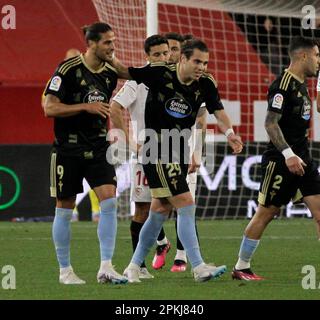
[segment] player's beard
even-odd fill
[[[306,77],[317,77],[318,75],[319,67],[318,63],[317,65],[313,64],[311,61],[305,66],[307,66],[306,70],[307,70],[305,74],[306,74]]]
[[[317,77],[318,73],[318,69],[314,72],[311,71],[311,70],[307,72],[307,77]]]
[[[102,62],[108,62],[108,63],[112,62],[114,55],[114,51],[111,52],[107,54],[103,54],[99,52],[96,52],[96,57]]]

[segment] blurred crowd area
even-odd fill
[[[240,28],[245,34],[248,40],[260,56],[262,61],[266,64],[271,72],[276,75],[280,74],[284,68],[289,64],[289,58],[287,52],[288,46],[291,38],[298,35],[318,39],[320,43],[320,18],[316,19],[315,24],[315,29],[304,29],[301,25],[301,19],[297,18],[281,17],[269,16],[253,15],[233,13],[234,14],[230,14]]]

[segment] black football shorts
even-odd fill
[[[313,160],[306,162],[307,167],[304,167],[305,173],[302,177],[291,173],[286,166],[284,157],[271,157],[263,156],[261,165],[262,169],[262,176],[258,199],[258,203],[266,207],[272,205],[280,207],[289,203],[290,201],[297,202],[301,201],[303,197],[313,195],[320,194],[320,177],[317,166]]]
[[[83,192],[83,178],[86,179],[91,188],[94,188],[103,185],[108,185],[110,184],[116,186],[117,184],[116,174],[113,165],[108,163],[106,159],[106,155],[104,154],[92,159],[87,159],[59,154],[59,151],[53,150],[51,154],[50,175],[50,191],[51,197],[55,197],[58,199],[65,199],[76,195]]]
[[[174,196],[190,191],[186,180],[188,168],[188,164],[170,163],[163,164],[160,159],[156,164],[149,163],[143,165],[143,168],[148,181],[152,197],[155,198],[165,198]]]

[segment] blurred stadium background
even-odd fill
[[[16,29],[0,29],[1,40],[0,63],[0,220],[38,220],[44,220],[54,214],[54,201],[49,198],[49,154],[53,136],[53,121],[44,117],[40,103],[41,94],[48,79],[69,48],[85,49],[81,27],[99,20],[109,23],[113,28],[117,37],[116,55],[128,65],[144,65],[143,44],[145,37],[157,31],[161,33],[173,31],[202,38],[209,45],[211,57],[209,69],[216,79],[226,108],[232,119],[236,130],[245,142],[244,152],[239,156],[231,155],[225,143],[225,138],[216,131],[214,138],[215,170],[213,174],[206,174],[206,168],[202,166],[198,180],[197,201],[197,217],[210,219],[219,218],[235,219],[253,216],[259,184],[259,162],[267,139],[263,124],[266,107],[266,93],[268,85],[288,63],[287,48],[291,36],[300,35],[319,38],[319,29],[302,29],[301,20],[306,14],[302,7],[309,4],[319,8],[319,1],[269,1],[200,0],[196,1],[161,0],[157,1],[131,0],[49,0],[44,4],[42,0],[0,0],[0,9],[7,4],[14,6],[16,11]],[[125,219],[130,216],[128,166],[124,163],[119,169],[119,217]],[[319,161],[320,121],[314,104],[311,135],[313,156]],[[290,204],[282,211],[282,217],[311,215],[303,206],[295,207]],[[87,195],[79,205],[80,219],[85,220],[90,219],[89,199]],[[315,80],[311,79],[309,85],[310,94],[315,98]],[[216,129],[214,119],[209,118],[209,128]],[[315,28],[319,26],[320,20],[315,19]],[[3,11],[1,18],[6,17]]]

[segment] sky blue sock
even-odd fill
[[[57,258],[60,266],[60,268],[65,268],[70,266],[70,240],[71,236],[70,223],[72,217],[73,209],[55,208],[55,216],[52,229],[52,234],[55,247],[56,251]]]
[[[242,240],[239,252],[239,258],[244,261],[249,263],[255,251],[259,244],[260,240],[249,239],[244,235]]]
[[[177,211],[178,215],[177,222],[177,229],[179,238],[185,250],[191,264],[193,269],[194,268],[204,262],[200,252],[198,240],[196,235],[195,222],[195,213],[196,205],[190,205],[185,207],[179,208]]]
[[[116,198],[110,198],[100,202],[100,217],[98,225],[97,232],[100,244],[100,251],[101,261],[107,260],[111,260],[113,256],[115,245],[117,230],[117,202]]]
[[[150,211],[148,218],[145,222],[140,232],[138,244],[131,260],[131,262],[140,266],[144,260],[148,253],[150,249],[155,243],[163,224],[166,219],[166,215],[156,212]]]

